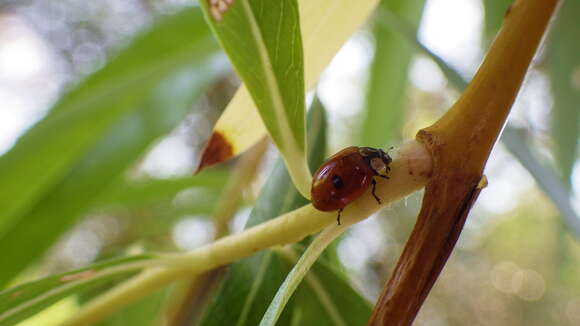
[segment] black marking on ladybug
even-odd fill
[[[334,186],[336,189],[340,189],[344,187],[344,185],[343,180],[336,174],[332,176],[332,182]]]
[[[362,195],[372,185],[371,192],[378,204],[382,202],[375,192],[376,188],[376,182],[375,177],[380,177],[388,180],[388,174],[391,170],[389,166],[392,160],[388,153],[380,149],[368,147],[361,147],[351,146],[342,150],[328,159],[314,174],[311,191],[311,195],[313,206],[322,211],[338,211],[337,221],[340,225],[340,216],[344,208],[350,203]]]

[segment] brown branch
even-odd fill
[[[417,134],[417,139],[425,145],[433,157],[433,175],[426,187],[422,208],[418,220],[393,273],[386,285],[374,309],[368,325],[410,325],[414,319],[450,255],[460,234],[471,207],[486,182],[482,174],[485,164],[506,120],[529,65],[534,55],[558,1],[554,0],[517,0],[506,13],[503,26],[478,72],[462,96],[440,120]]]

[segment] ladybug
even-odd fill
[[[387,175],[390,170],[389,166],[393,159],[387,153],[381,149],[367,147],[350,146],[342,150],[331,157],[318,169],[314,175],[311,190],[312,205],[320,211],[333,211],[338,210],[337,222],[340,226],[340,215],[345,206],[359,197],[372,185],[372,194],[378,203],[381,203],[380,198],[375,194],[376,184],[375,176],[388,179]]]

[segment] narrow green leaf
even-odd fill
[[[380,0],[332,0],[298,0],[300,15],[300,21],[303,39],[305,87],[307,91],[312,89],[316,84],[320,75],[335,55],[353,33],[361,27],[378,4]],[[203,156],[207,158],[201,167],[221,162],[238,155],[246,150],[264,137],[267,131],[246,87],[242,86],[236,93],[214,127],[213,135],[231,145],[231,151],[217,159],[213,156],[215,152],[211,146],[207,148]]]
[[[267,309],[259,325],[262,326],[272,326],[276,325],[288,302],[296,289],[325,248],[335,239],[347,229],[348,225],[332,225],[327,228],[317,235],[292,269],[279,288]]]
[[[163,205],[155,206],[153,210],[156,212],[150,215],[158,220],[167,219],[165,222],[171,223],[173,221],[177,218],[189,215],[204,215],[209,218],[214,210],[216,203],[219,198],[219,192],[200,191],[195,193],[196,196],[186,197],[186,199],[175,202],[168,202]]]
[[[246,226],[248,228],[264,222],[291,210],[304,205],[309,202],[301,197],[292,183],[288,172],[282,161],[279,161],[275,166],[261,192],[258,200],[252,211],[251,215]],[[308,122],[309,138],[308,145],[309,151],[308,155],[310,162],[310,168],[313,170],[317,169],[324,160],[326,149],[326,137],[327,125],[325,109],[316,97],[309,113]]]
[[[132,304],[126,308],[114,314],[105,321],[97,324],[96,326],[153,326],[160,325],[160,318],[159,313],[163,305],[164,300],[167,294],[167,289],[164,289],[148,296]]]
[[[295,294],[296,299],[294,303],[295,310],[299,312],[302,319],[310,325],[325,326],[325,325],[334,326],[363,325],[368,321],[372,310],[372,305],[353,288],[348,280],[344,278],[342,273],[329,264],[323,259],[319,259],[312,267],[304,282],[300,286]]]
[[[170,179],[152,179],[133,182],[126,182],[116,183],[107,188],[100,197],[96,199],[95,206],[100,208],[111,206],[139,206],[163,200],[171,199],[180,192],[189,189],[194,188],[217,191],[222,189],[227,179],[227,175],[225,171],[213,170],[204,170],[203,172],[194,176]]]
[[[448,65],[445,60],[444,60],[428,48],[417,38],[417,29],[415,28],[403,18],[394,13],[387,8],[382,8],[379,12],[377,24],[380,24],[395,31],[399,34],[404,36],[407,41],[415,46],[431,58],[439,67],[443,71],[447,78],[453,85],[461,91],[467,87],[467,83],[459,73]]]
[[[4,326],[13,325],[67,296],[97,285],[125,278],[134,274],[138,268],[138,264],[153,257],[144,255],[140,256],[128,257],[95,264],[88,267],[65,273],[54,275],[35,281],[26,283],[4,291],[0,292],[0,326]]]
[[[381,23],[376,23],[374,27],[375,50],[368,83],[365,110],[365,117],[362,124],[360,144],[365,146],[384,147],[390,141],[399,134],[402,123],[409,68],[413,55],[416,49],[404,36]],[[425,0],[396,0],[392,1],[382,1],[379,6],[379,16],[383,10],[388,10],[394,14],[404,18],[414,26],[417,26],[420,20]]]
[[[287,263],[269,251],[260,253],[231,265],[228,269],[217,294],[206,312],[201,324],[202,326],[221,325],[254,326],[258,324],[271,300],[289,270]],[[246,227],[254,226],[305,204],[306,200],[298,194],[282,161],[278,161],[261,192],[258,200],[252,212]],[[324,110],[316,100],[309,114],[309,156],[313,168],[317,168],[322,161],[325,153],[326,137],[326,122]],[[289,325],[289,316],[285,316],[280,320],[280,325]]]
[[[269,251],[265,251],[236,263],[229,267],[217,295],[211,303],[200,325],[209,326],[234,325],[238,326],[247,325],[257,325],[265,309],[274,295],[276,289],[282,282],[289,269],[287,263]],[[279,325],[289,325],[289,318],[284,318]]]
[[[201,3],[208,21],[251,95],[263,121],[273,140],[281,152],[295,184],[303,196],[308,198],[311,178],[307,165],[305,149],[305,131],[304,110],[305,95],[302,41],[297,0],[281,0],[277,1],[259,0],[239,0],[231,2],[219,1],[213,4],[208,0],[202,0]]]
[[[220,193],[215,191],[210,191],[194,188],[192,193],[182,197],[169,197],[159,201],[143,201],[129,197],[122,199],[132,199],[128,202],[125,202],[121,205],[109,206],[110,202],[103,206],[95,205],[91,208],[99,213],[109,214],[122,217],[127,229],[131,231],[124,235],[124,243],[142,242],[151,239],[157,239],[170,233],[176,222],[186,217],[209,218],[213,212],[219,197]]]
[[[198,10],[189,10],[166,21],[138,40],[126,51],[64,98],[48,116],[26,134],[13,150],[0,159],[0,176],[4,181],[0,186],[0,207],[6,199],[9,207],[1,211],[0,224],[0,249],[3,254],[3,267],[0,271],[0,285],[4,284],[42,255],[59,236],[92,207],[93,200],[139,158],[153,141],[176,126],[189,111],[193,102],[203,88],[220,73],[206,64],[214,57],[217,50]]]
[[[93,75],[63,98],[49,114],[26,133],[11,150],[0,158],[0,208],[0,235],[6,233],[6,228],[17,221],[33,204],[41,200],[45,194],[52,192],[51,187],[58,183],[85,152],[99,140],[104,132],[130,112],[136,110],[159,82],[185,65],[205,61],[216,51],[214,43],[197,10],[189,10],[159,24],[148,33],[137,39],[131,47],[114,59],[104,68]]]
[[[551,85],[554,101],[552,121],[552,134],[555,141],[555,155],[566,186],[570,188],[572,170],[578,157],[578,143],[580,136],[580,44],[579,40],[580,24],[578,17],[580,10],[580,1],[564,1],[555,22],[554,28],[550,35],[550,41],[547,47],[548,72],[551,79]]]
[[[506,147],[530,173],[542,190],[555,205],[559,210],[566,224],[574,235],[580,239],[580,218],[571,203],[571,197],[569,192],[565,185],[555,173],[553,170],[542,165],[530,149],[530,147],[526,142],[520,131],[513,127],[505,129],[502,135],[502,142]]]

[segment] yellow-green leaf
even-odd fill
[[[305,93],[304,84],[302,42],[297,0],[270,1],[266,0],[239,0],[234,2],[222,0],[202,1],[207,20],[246,86],[270,135],[282,154],[294,183],[304,197],[308,197],[311,176],[307,166],[305,150]],[[240,120],[236,123],[245,123]]]
[[[365,21],[378,4],[379,0],[365,0],[355,1],[339,0],[333,1],[311,0],[299,0],[300,21],[302,33],[304,57],[304,78],[306,90],[311,89],[316,83],[320,74],[345,42]],[[244,151],[262,138],[266,131],[246,87],[242,86],[231,101],[214,128],[214,136],[219,135],[220,142],[214,142],[217,146],[208,145],[203,154],[202,164],[200,168],[226,160]],[[224,146],[230,150],[224,152]]]

